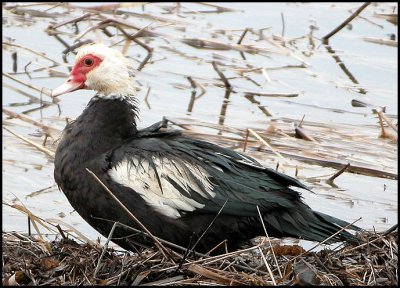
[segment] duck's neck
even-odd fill
[[[136,124],[137,107],[134,102],[133,97],[126,96],[125,97],[108,95],[106,98],[101,95],[93,97],[84,111],[75,121],[66,127],[63,137],[58,147],[56,154],[74,154],[75,164],[82,163],[89,160],[118,146],[126,139],[135,135],[137,131]]]

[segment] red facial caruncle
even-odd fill
[[[102,61],[102,59],[92,54],[87,54],[80,59],[75,65],[72,70],[69,77],[66,82],[57,88],[52,92],[52,96],[54,97],[70,92],[80,89],[85,89],[86,87],[85,83],[87,79],[87,74],[94,69],[100,65]]]

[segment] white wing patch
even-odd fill
[[[131,188],[141,195],[144,200],[157,211],[172,218],[179,218],[181,215],[178,210],[185,211],[192,211],[198,208],[204,207],[204,204],[200,203],[181,194],[180,191],[168,180],[170,179],[187,191],[193,191],[205,198],[211,198],[215,197],[215,192],[213,192],[213,186],[209,179],[208,173],[201,166],[182,161],[174,161],[165,157],[160,158],[153,156],[152,158],[155,168],[146,160],[141,160],[139,164],[138,159],[124,160],[108,172],[110,177],[115,181],[123,185]],[[158,182],[157,173],[159,178],[160,183]]]

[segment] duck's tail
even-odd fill
[[[345,241],[354,244],[359,244],[359,241],[356,236],[343,229],[345,227],[350,230],[357,231],[362,231],[362,229],[357,226],[342,220],[329,215],[325,214],[321,212],[313,211],[315,216],[320,221],[312,223],[309,223],[311,229],[310,229],[309,233],[305,233],[304,238],[310,240],[323,241],[336,233],[336,235],[325,242],[329,244],[340,241]]]

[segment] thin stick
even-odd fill
[[[259,246],[258,248],[260,253],[262,257],[264,263],[267,268],[271,278],[274,286],[278,285],[276,283],[272,272],[267,261],[266,260],[262,250]]]
[[[19,135],[11,130],[4,126],[3,125],[3,129],[4,129],[12,134],[17,137],[26,142],[30,144],[39,150],[45,153],[49,156],[54,158],[55,157],[55,153],[47,149],[42,146],[37,144],[21,135]]]
[[[242,41],[244,37],[247,33],[249,30],[247,27],[242,34],[238,42],[237,43],[237,44],[241,44]]]
[[[23,121],[34,125],[42,129],[51,136],[53,134],[57,134],[60,132],[59,131],[53,128],[35,120],[25,115],[16,113],[7,109],[3,108],[2,110],[4,114],[6,114],[11,117],[18,118]]]
[[[341,169],[326,181],[333,182],[333,180],[343,173],[349,166],[350,168],[350,163],[347,164]]]
[[[196,97],[195,98],[195,99],[199,99],[202,95],[204,95],[206,91],[204,87],[199,83],[196,81],[190,76],[186,76],[186,77],[190,83],[192,88],[195,89],[198,87],[199,89],[200,87],[201,93]]]
[[[222,241],[210,250],[204,255],[208,255],[207,256],[209,255],[218,248],[222,245],[226,243],[227,241],[227,239],[225,239]]]
[[[31,236],[31,222],[29,214],[28,217],[28,235]]]
[[[271,151],[283,160],[286,164],[290,164],[285,158],[264,140],[259,134],[252,130],[253,129],[248,128],[248,131],[251,133],[265,145],[270,148]]]
[[[188,249],[184,255],[184,256],[181,261],[179,267],[176,269],[178,270],[180,269],[184,261],[188,254],[192,253],[192,252],[200,241],[201,240],[212,225],[220,214],[223,209],[228,201],[228,199],[227,199],[222,206],[218,212],[208,226],[204,231],[202,234],[195,243],[190,250]]]
[[[283,277],[275,254],[274,251],[272,244],[266,229],[263,218],[262,218],[260,210],[258,205],[256,205],[261,222],[265,233],[268,241],[270,245],[274,260],[275,260],[275,263],[277,266],[280,277],[281,278]]]
[[[96,278],[97,276],[97,274],[100,268],[100,264],[103,257],[108,247],[108,244],[113,234],[116,227],[119,222],[114,222],[114,223],[107,239],[103,247],[102,252],[98,260],[98,262],[95,271],[93,275],[93,278]]]
[[[43,89],[40,89],[32,85],[26,83],[16,78],[5,72],[3,72],[3,75],[17,82],[30,88],[46,95],[51,97],[51,93],[47,92],[48,91],[43,91]]]
[[[270,97],[298,97],[299,95],[299,93],[271,93],[259,92],[245,91],[244,94],[249,95],[263,96]]]
[[[62,65],[62,64],[54,60],[39,52],[33,50],[27,47],[20,45],[12,43],[4,42],[1,43],[4,45],[6,45],[15,47],[26,50],[27,51],[31,52],[31,53],[41,57],[53,63],[53,65]]]
[[[141,222],[137,219],[123,203],[111,192],[108,188],[91,170],[87,168],[85,168],[88,172],[90,174],[94,177],[96,181],[98,181],[101,185],[109,194],[124,210],[147,234],[153,239],[155,243],[158,247],[165,257],[167,257],[167,255],[166,254],[172,258],[169,252],[158,240]]]
[[[384,238],[385,234],[384,234],[379,237],[373,240],[372,240],[360,245],[347,250],[337,251],[341,254],[345,253],[343,252],[349,253],[347,252],[353,251],[370,244],[375,242],[379,240],[382,240]],[[336,254],[334,253],[333,253],[331,254]]]
[[[249,131],[250,130],[246,129],[246,133],[244,143],[243,152],[245,152],[247,147],[248,139],[249,135]]]
[[[220,70],[217,65],[215,61],[212,61],[212,65],[214,69],[217,73],[221,79],[222,81],[225,85],[226,89],[231,89],[232,87],[231,85],[225,76]]]
[[[151,89],[151,85],[150,87],[149,85],[148,90],[144,99],[145,102],[149,109],[150,111],[151,107],[149,103],[148,100],[148,99]]]
[[[215,221],[220,214],[223,209],[228,201],[228,199],[227,199],[222,206],[211,222],[199,238],[190,250],[189,252],[192,252],[196,246],[206,233]]]
[[[49,28],[48,26],[47,30],[51,29],[55,29],[61,26],[63,26],[70,23],[78,22],[95,14],[92,13],[87,13],[83,15],[72,19],[67,20],[55,25],[49,25]]]
[[[349,17],[341,24],[336,28],[328,34],[322,38],[322,42],[325,44],[328,44],[329,40],[329,38],[336,34],[338,32],[342,29],[351,21],[365,9],[371,2],[366,2],[360,7]]]
[[[200,4],[211,7],[216,8],[218,12],[232,12],[237,11],[237,10],[230,8],[223,7],[218,5],[202,2],[198,2],[198,4]]]
[[[282,27],[282,29],[281,36],[284,37],[285,28],[285,24],[284,15],[282,11],[281,13]]]
[[[63,230],[62,230],[60,225],[58,223],[56,227],[57,228],[59,232],[63,239],[67,239],[67,237],[65,235]]]
[[[386,121],[389,126],[397,132],[398,132],[398,127],[395,126],[382,111],[379,111],[378,114]]]

